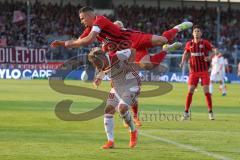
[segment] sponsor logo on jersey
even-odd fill
[[[204,53],[202,52],[199,52],[195,53],[191,53],[191,56],[204,56]]]

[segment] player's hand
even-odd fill
[[[207,56],[209,57],[204,57],[204,61],[209,62],[211,61],[211,57]]]
[[[180,68],[183,68],[184,64],[182,61],[179,65]]]
[[[65,42],[56,40],[52,42],[50,46],[53,48],[56,48],[64,45],[62,44]]]
[[[98,78],[96,78],[93,83],[94,87],[97,88],[98,88],[98,87],[101,83],[102,79]]]

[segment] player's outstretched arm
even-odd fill
[[[77,48],[83,46],[85,46],[89,44],[93,43],[93,40],[94,42],[98,34],[98,33],[93,31],[89,33],[89,35],[83,38],[80,38],[76,40],[73,40],[65,41],[65,47],[68,48]]]
[[[67,41],[65,43],[65,47],[70,48],[77,48],[83,46],[90,45],[88,44],[93,43],[93,40],[94,42],[98,34],[98,33],[93,31],[91,32],[90,32],[88,36],[83,38],[78,38],[80,39]]]
[[[93,31],[89,33],[89,35],[83,38],[80,38],[76,40],[60,41],[56,40],[52,42],[50,46],[53,48],[56,48],[62,46],[62,47],[71,48],[76,48],[87,45],[93,42],[93,40],[94,42],[98,34],[98,33]]]
[[[53,48],[56,48],[61,46],[64,47],[65,47],[65,41],[60,41],[56,40],[54,41],[49,45]]]

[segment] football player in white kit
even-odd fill
[[[114,51],[110,53],[104,53],[101,49],[96,47],[88,54],[88,59],[98,70],[103,72],[108,75],[111,80],[112,88],[109,94],[106,105],[104,113],[104,125],[108,140],[106,144],[101,147],[104,149],[114,148],[114,141],[113,128],[114,124],[113,117],[116,110],[118,110],[125,123],[128,124],[130,132],[130,138],[129,147],[135,147],[137,140],[137,134],[138,136],[137,130],[134,124],[133,119],[129,111],[129,107],[133,105],[133,104],[137,102],[137,98],[140,92],[140,86],[141,84],[139,75],[135,71],[133,62],[135,61],[135,49],[127,49],[119,51]]]
[[[228,63],[227,61],[220,52],[216,50],[215,54],[212,59],[211,66],[212,66],[211,70],[210,83],[209,89],[211,94],[213,93],[213,84],[214,82],[218,82],[220,83],[220,87],[219,88],[222,92],[222,96],[225,96],[226,94],[225,76],[226,65],[227,67]]]

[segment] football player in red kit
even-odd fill
[[[96,39],[100,41],[100,42],[104,42],[109,44],[113,46],[114,50],[121,50],[132,47],[136,49],[136,55],[135,59],[136,63],[139,63],[139,66],[145,69],[151,69],[159,65],[164,58],[166,54],[161,52],[153,55],[146,58],[146,55],[148,55],[147,49],[156,46],[161,46],[167,43],[171,43],[177,34],[177,33],[192,27],[192,22],[184,22],[167,31],[164,32],[162,36],[155,35],[144,33],[139,31],[126,29],[122,29],[114,24],[107,18],[103,16],[96,16],[92,8],[88,7],[84,7],[79,10],[79,15],[81,22],[86,28],[79,38],[77,40],[59,41],[57,40],[51,43],[51,47],[55,48],[61,46],[65,47],[70,48],[78,47],[87,45],[91,43]],[[180,47],[177,45],[173,47]]]
[[[200,27],[201,26],[195,25],[193,28],[193,39],[187,42],[180,66],[182,67],[187,60],[189,60],[190,66],[190,70],[188,84],[189,85],[188,94],[186,100],[185,111],[182,119],[185,120],[189,119],[190,115],[189,112],[190,105],[191,107],[192,98],[194,91],[198,84],[199,80],[201,80],[201,84],[203,87],[204,93],[206,98],[207,106],[208,106],[209,118],[210,120],[214,120],[214,117],[212,109],[212,100],[211,95],[209,92],[210,77],[208,72],[210,65],[211,57],[209,54],[210,51],[215,51],[215,49],[212,45],[208,40],[202,39],[202,31]]]

